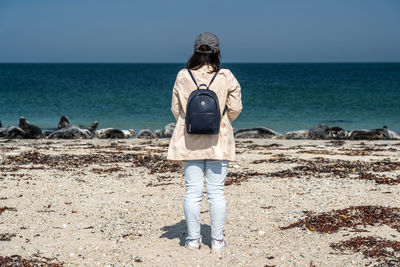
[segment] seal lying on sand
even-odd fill
[[[25,138],[25,134],[24,130],[19,127],[15,126],[10,126],[6,127],[0,128],[0,137],[3,137],[11,139],[21,139]]]
[[[28,119],[27,121],[22,115],[20,118],[19,116],[19,126],[25,133],[25,138],[33,139],[42,138],[44,137],[43,133],[40,127],[37,126],[29,123]]]
[[[174,123],[170,123],[168,124],[163,128],[161,133],[161,137],[166,138],[172,137],[176,124]]]
[[[8,138],[12,139],[17,138],[21,139],[25,137],[25,132],[20,127],[14,126],[3,127],[2,124],[1,120],[0,123],[0,137]]]
[[[363,129],[359,130],[354,130],[350,132],[350,134],[349,139],[354,140],[386,140],[391,139],[390,135],[387,129],[387,127],[380,129],[375,129],[367,130]]]
[[[67,116],[62,116],[58,125],[58,130],[56,130],[48,134],[48,138],[55,139],[90,139],[94,137],[95,136],[95,132],[98,125],[97,121],[93,122],[91,126],[88,128],[81,128],[77,126],[72,126]]]
[[[256,128],[244,129],[240,129],[235,132],[234,135],[235,138],[270,138],[273,136],[275,136],[280,135],[280,134],[271,129],[264,127],[258,127]]]
[[[101,139],[118,139],[129,138],[135,136],[137,136],[136,135],[135,131],[131,129],[127,130],[123,130],[112,128],[108,128],[104,129],[96,130],[95,133],[96,136]]]
[[[348,136],[348,132],[342,128],[337,126],[329,128],[330,133],[330,137],[333,139],[346,139]]]
[[[25,138],[34,139],[39,138],[43,138],[44,136],[42,131],[41,128],[35,125],[31,124],[22,116],[20,117],[19,118],[19,126],[11,126],[0,128],[0,137],[4,137],[12,139],[16,138],[20,139]]]
[[[308,130],[295,130],[297,131],[292,131],[288,132],[281,137],[283,139],[295,139],[293,140],[302,139],[306,139],[308,135]]]
[[[309,129],[307,137],[311,139],[327,139],[329,135],[329,127],[323,124],[318,124]]]
[[[147,128],[148,129],[144,129],[140,130],[137,136],[137,138],[149,138],[147,139],[155,138],[157,137],[156,133],[151,129]]]
[[[162,138],[168,138],[172,137],[176,124],[174,123],[169,123],[162,129],[158,129],[154,131],[157,137]]]

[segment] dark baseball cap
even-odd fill
[[[209,32],[204,32],[206,33],[201,33],[196,39],[194,44],[194,48],[195,52],[200,53],[216,53],[220,51],[219,41],[218,37],[214,34]],[[200,47],[203,45],[207,46],[211,49],[204,51],[200,50]]]

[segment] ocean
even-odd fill
[[[46,129],[56,128],[61,115],[67,115],[73,124],[88,126],[94,121],[99,121],[98,129],[110,127],[139,130],[145,128],[159,129],[174,120],[170,110],[172,88],[178,71],[185,66],[184,62],[174,64],[0,64],[0,120],[4,126],[18,125],[18,116],[25,116],[31,123]],[[246,64],[232,63],[223,65],[224,68],[229,68],[237,78],[242,88],[243,111],[233,125],[235,129],[257,127],[267,127],[281,133],[295,130],[308,129],[320,122],[330,127],[339,126],[347,130],[380,128],[385,125],[390,129],[400,133],[400,63],[385,63],[285,64]]]

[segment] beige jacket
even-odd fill
[[[241,88],[238,82],[229,69],[221,69],[210,87],[218,96],[221,115],[226,105],[228,109],[221,120],[221,122],[219,134],[213,135],[207,135],[187,134],[185,127],[185,117],[187,100],[191,92],[196,89],[195,85],[186,69],[182,69],[178,74],[173,89],[171,110],[174,116],[177,121],[175,129],[170,142],[167,158],[169,160],[197,160],[201,159],[234,160],[235,156],[235,142],[231,122],[236,119],[242,109],[241,92]],[[214,73],[208,73],[212,70],[209,66],[205,65],[201,68],[192,72],[198,84],[206,84],[208,85]]]

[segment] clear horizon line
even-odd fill
[[[232,62],[223,62],[220,64],[279,64],[396,64],[400,63],[400,61],[348,61],[320,62],[316,61],[316,62],[309,61],[311,62],[253,62],[249,61],[247,62],[243,61],[243,62],[239,61],[235,62],[231,61]],[[50,61],[46,62],[0,62],[0,64],[186,64],[186,62],[120,62],[116,61],[114,62],[110,61],[110,62],[104,61],[106,62],[80,62],[76,61],[72,62],[65,62]]]

